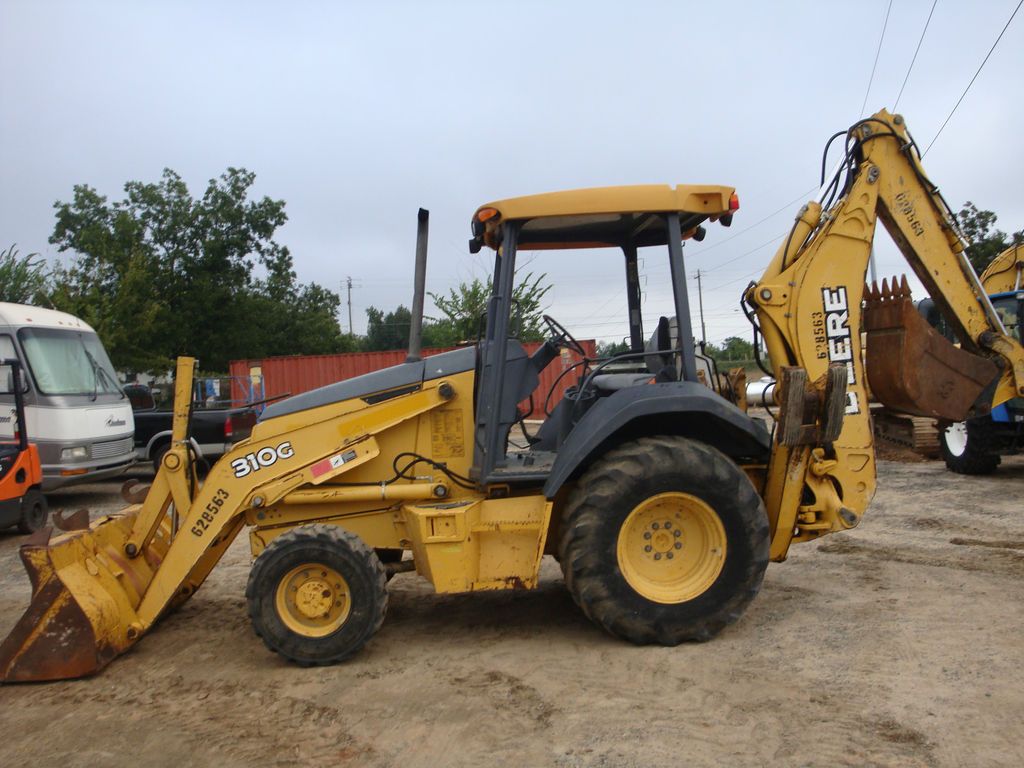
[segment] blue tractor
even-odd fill
[[[939,445],[941,454],[948,468],[956,473],[978,475],[992,473],[1000,463],[1002,456],[1016,453],[1024,449],[1024,398],[1015,398],[993,408],[990,414],[951,424],[939,425]],[[1021,282],[1024,271],[1024,247],[1018,244],[1009,248],[994,259],[981,276],[981,282],[1008,333],[1021,341],[1024,322],[1024,287]],[[943,324],[930,300],[924,300],[919,308],[922,314],[941,329]]]

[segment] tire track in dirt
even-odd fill
[[[146,677],[130,687],[123,684],[103,686],[85,683],[62,683],[32,687],[33,706],[50,705],[61,710],[98,707],[125,719],[126,732],[141,725],[161,723],[172,727],[179,739],[192,742],[197,764],[248,766],[254,764],[285,767],[315,764],[334,765],[373,765],[379,763],[376,751],[371,745],[360,743],[349,733],[342,710],[288,695],[281,695],[241,681],[186,679],[178,674],[167,677]]]
[[[933,550],[911,545],[900,545],[896,546],[843,536],[838,536],[818,546],[818,552],[869,558],[873,560],[886,560],[900,563],[974,571],[1014,577],[1024,577],[1024,552],[1011,548],[986,547],[982,552],[958,550]]]

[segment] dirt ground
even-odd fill
[[[859,529],[795,548],[788,563],[770,565],[761,594],[740,622],[709,643],[636,648],[605,635],[581,615],[564,589],[556,562],[545,562],[541,587],[536,592],[438,596],[416,574],[401,574],[392,581],[389,613],[382,629],[359,656],[341,666],[302,670],[269,653],[249,629],[243,593],[249,565],[247,543],[242,536],[197,596],[103,672],[90,680],[0,687],[0,766],[330,766],[643,766],[1015,766],[1024,765],[1024,515],[1020,506],[1024,457],[1008,459],[992,478],[951,475],[940,462],[880,462],[878,497]],[[5,636],[29,600],[29,585],[16,554],[20,536],[0,533],[0,636]],[[115,482],[52,494],[54,507],[116,509]]]

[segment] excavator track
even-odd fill
[[[926,458],[938,458],[940,453],[937,423],[935,419],[898,413],[879,405],[871,408],[873,430],[876,438],[908,448]]]

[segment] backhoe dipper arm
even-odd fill
[[[839,174],[823,189],[840,199],[826,211],[818,201],[803,206],[792,229],[761,278],[746,291],[744,300],[754,308],[779,387],[780,419],[763,493],[772,526],[771,558],[784,560],[791,541],[803,541],[857,525],[875,490],[875,462],[868,406],[868,377],[875,395],[887,404],[909,412],[956,420],[966,418],[972,405],[980,412],[1024,392],[1024,348],[1008,336],[963,252],[966,245],[949,208],[922,170],[915,145],[901,117],[883,110],[848,130],[846,154]],[[864,310],[865,280],[876,223],[879,217],[916,274],[959,335],[964,350],[957,350],[930,330],[911,308],[905,280],[869,289]],[[842,429],[829,425],[826,389],[829,366],[846,368]],[[861,328],[867,331],[867,355],[862,340]]]

